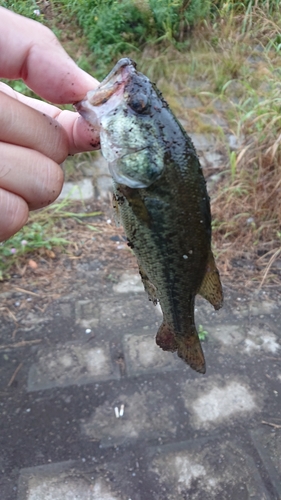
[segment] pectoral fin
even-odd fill
[[[121,219],[119,206],[117,197],[114,193],[113,195],[113,202],[112,202],[114,214],[114,219],[116,226],[120,226],[121,224]]]
[[[145,204],[137,189],[132,189],[127,186],[123,185],[119,186],[119,190],[125,197],[135,216],[142,222],[148,226],[150,226],[151,222],[151,218],[149,214]]]
[[[210,250],[206,272],[198,293],[212,304],[216,310],[222,307],[223,300],[223,296],[222,287],[218,270],[217,269],[213,255],[211,250]]]

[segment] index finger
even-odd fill
[[[96,80],[78,67],[62,47],[52,31],[37,22],[14,13],[0,6],[0,77],[11,79],[21,78],[36,93],[45,99],[57,104],[72,103],[82,99],[89,90],[94,88],[99,84]]]

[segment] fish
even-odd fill
[[[191,139],[173,113],[156,85],[137,69],[136,63],[129,58],[122,58],[96,89],[89,91],[83,100],[75,104],[75,108],[88,123],[99,128],[101,151],[107,161],[113,181],[114,206],[127,238],[129,246],[136,256],[142,281],[149,298],[155,304],[160,303],[164,318],[156,336],[156,343],[165,351],[176,352],[191,368],[200,373],[205,373],[206,365],[194,318],[195,295],[199,294],[209,301],[217,311],[223,304],[223,292],[219,274],[211,248],[211,219],[210,202],[200,162]]]

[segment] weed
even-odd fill
[[[63,224],[70,219],[79,224],[83,223],[83,219],[93,218],[101,213],[99,212],[84,212],[78,213],[70,210],[70,198],[65,199],[43,209],[31,213],[29,222],[17,233],[9,239],[4,242],[0,243],[0,281],[9,277],[9,272],[13,265],[19,263],[25,255],[54,255],[53,250],[59,249],[60,251],[72,243],[69,238],[67,224]],[[89,224],[85,224],[90,231],[95,231],[96,227]]]
[[[36,0],[19,0],[15,1],[11,0],[1,0],[0,5],[4,7],[14,11],[17,13],[38,21],[42,21],[42,15],[40,15],[40,11],[35,1]]]
[[[63,234],[59,233],[57,229],[55,228],[50,229],[50,225],[47,223],[31,222],[7,241],[0,243],[0,280],[7,278],[10,269],[24,254],[33,253],[39,250],[45,249],[46,250],[51,250],[56,247],[62,247],[70,243],[67,239],[63,238]]]
[[[198,330],[198,336],[200,341],[205,341],[207,338],[209,334],[208,331],[205,330],[201,324],[200,323]]]

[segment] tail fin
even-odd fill
[[[205,373],[206,369],[204,356],[198,336],[195,325],[190,326],[188,331],[185,336],[177,334],[171,326],[164,321],[157,332],[156,341],[157,345],[166,351],[170,351],[172,352],[177,351],[178,356],[182,359],[194,370],[201,373]]]

